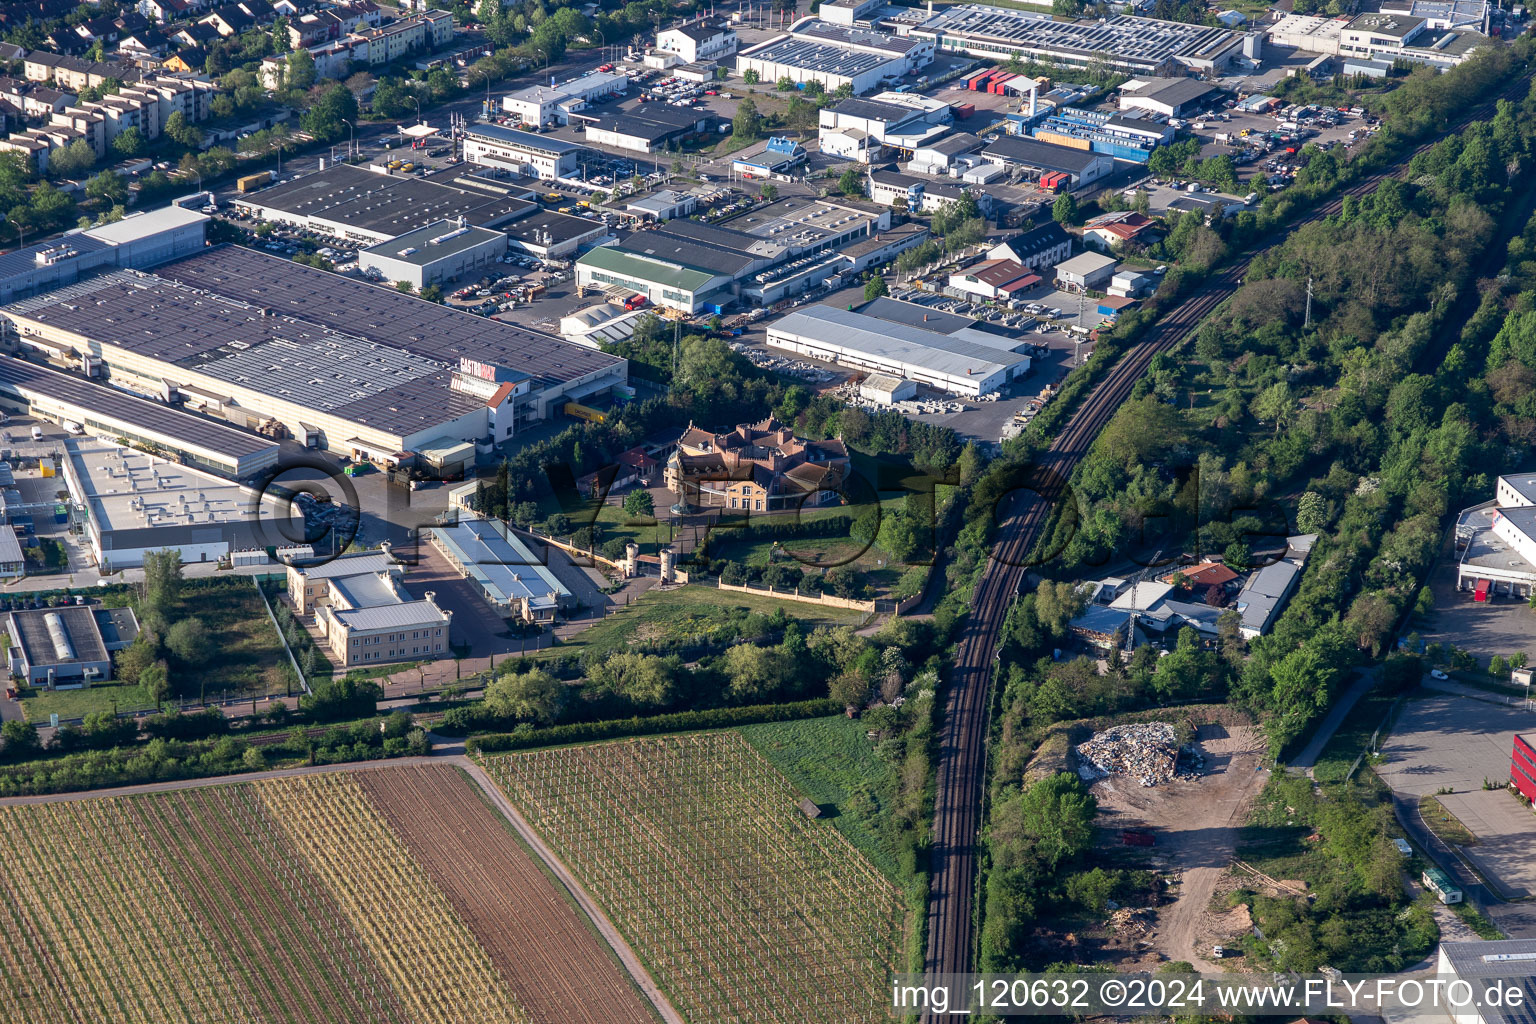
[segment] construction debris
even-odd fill
[[[1147,788],[1180,777],[1196,777],[1203,769],[1203,755],[1193,746],[1180,746],[1173,726],[1167,723],[1150,723],[1114,726],[1098,733],[1075,748],[1079,759],[1079,777],[1089,782],[1115,774],[1132,776]]]

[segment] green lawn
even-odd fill
[[[220,579],[214,587],[185,583],[177,606],[168,619],[173,623],[181,618],[195,616],[201,619],[217,646],[206,667],[195,677],[172,681],[176,691],[193,700],[202,695],[211,700],[226,693],[233,696],[264,692],[263,673],[272,666],[287,663],[280,639],[268,615],[261,597],[249,578]]]
[[[864,619],[865,612],[784,601],[762,595],[720,591],[707,584],[644,594],[638,600],[557,646],[528,656],[541,659],[584,655],[589,652],[613,653],[680,636],[702,637],[713,627],[727,623],[735,609],[769,616],[781,606],[807,630],[820,625],[858,624]]]
[[[32,695],[23,697],[22,704],[28,721],[46,723],[51,714],[58,714],[62,720],[74,719],[100,712],[154,710],[154,704],[143,689],[137,685],[131,686],[115,682],[107,682],[80,689],[50,691],[39,689],[29,691]]]
[[[876,822],[882,801],[896,786],[891,768],[876,756],[872,742],[865,737],[868,726],[855,718],[837,717],[750,725],[739,730],[751,745],[767,758],[798,790],[821,807],[834,826],[878,868],[899,885],[899,876],[894,855],[882,840]]]

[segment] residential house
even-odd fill
[[[1088,221],[1084,228],[1083,241],[1086,246],[1106,252],[1113,246],[1130,244],[1145,245],[1155,241],[1156,222],[1144,215],[1133,211],[1119,211],[1105,214]]]
[[[1051,268],[1069,256],[1072,248],[1072,239],[1060,225],[1052,221],[1028,231],[1021,235],[994,246],[987,254],[989,259],[1008,259],[1038,272]]]
[[[809,441],[798,439],[774,417],[752,424],[740,424],[727,434],[714,434],[690,424],[679,439],[665,470],[665,483],[685,504],[752,511],[767,511],[838,503],[838,493],[850,471],[849,453],[841,440]]]

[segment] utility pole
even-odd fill
[[[1309,276],[1307,284],[1305,313],[1304,320],[1304,329],[1309,329],[1311,320],[1313,292],[1313,279]]]

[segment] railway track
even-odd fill
[[[937,778],[925,973],[931,976],[968,973],[972,968],[975,950],[975,894],[991,695],[990,676],[1004,618],[1024,579],[1026,558],[1036,545],[1075,468],[1157,354],[1170,351],[1186,340],[1210,312],[1232,295],[1245,278],[1253,257],[1282,242],[1294,228],[1340,212],[1345,198],[1363,196],[1435,143],[1425,143],[1390,167],[1367,177],[1292,225],[1253,244],[1238,260],[1209,279],[1193,294],[1163,316],[1147,336],[1126,351],[1075,412],[1032,468],[1026,487],[1015,492],[1010,507],[999,506],[996,547],[974,595],[971,612],[958,643],[949,686],[936,773]],[[1529,71],[1496,96],[1466,113],[1451,130],[1493,113],[1499,100],[1521,98],[1529,88]],[[924,1023],[937,1020],[932,1012],[923,1014]]]

